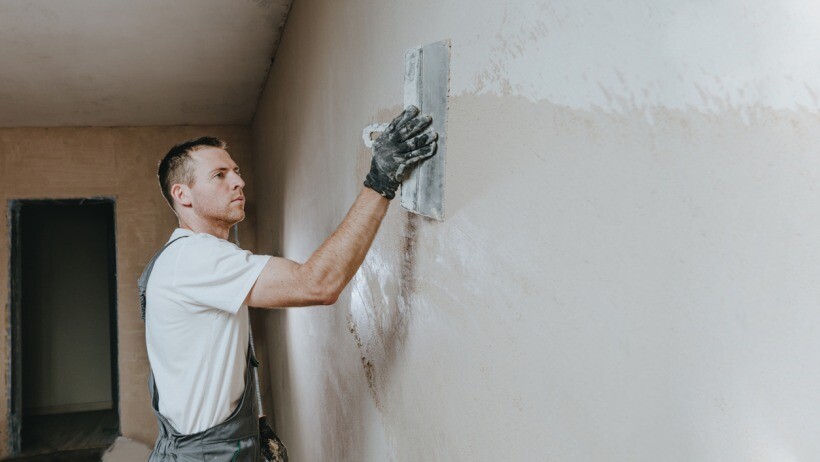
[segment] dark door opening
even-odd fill
[[[11,325],[12,375],[10,420],[12,452],[19,457],[49,454],[73,454],[72,461],[82,452],[88,452],[92,460],[114,442],[119,433],[119,416],[116,322],[116,269],[114,199],[95,198],[70,200],[16,200],[11,202]]]

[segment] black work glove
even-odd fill
[[[392,121],[384,132],[373,143],[373,155],[371,163],[371,169],[364,182],[364,186],[372,189],[389,199],[393,199],[396,191],[408,167],[435,154],[438,135],[431,125],[432,119],[429,115],[419,115],[419,109],[411,105]]]
[[[267,422],[265,416],[259,416],[260,440],[262,454],[265,460],[269,462],[288,462],[287,449]]]

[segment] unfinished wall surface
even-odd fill
[[[147,388],[148,366],[143,323],[140,318],[136,280],[149,259],[167,240],[177,223],[160,192],[156,177],[156,164],[172,145],[184,140],[208,134],[224,138],[236,162],[247,169],[250,157],[250,135],[247,127],[229,126],[185,126],[180,127],[100,128],[24,128],[0,129],[0,201],[4,204],[6,217],[0,224],[1,245],[0,254],[0,297],[7,308],[0,324],[5,332],[9,321],[8,301],[9,257],[8,201],[12,199],[110,197],[115,199],[117,270],[117,320],[120,414],[122,435],[153,446],[157,429]],[[9,350],[7,334],[0,346],[3,379],[0,384],[0,441],[8,442],[8,379]],[[240,229],[244,248],[253,248],[255,225],[250,212]],[[251,182],[247,178],[249,200],[252,204]],[[7,449],[3,444],[1,458]]]
[[[640,461],[813,460],[820,458],[815,428],[820,420],[819,382],[820,218],[820,64],[812,60],[820,47],[817,5],[792,1],[714,2],[494,1],[402,2],[303,0],[294,3],[253,127],[259,251],[304,261],[341,220],[361,186],[370,156],[359,136],[364,125],[387,121],[401,110],[403,55],[406,48],[450,37],[452,44],[445,221],[441,223],[409,215],[394,203],[361,270],[334,307],[257,312],[266,329],[267,376],[278,429],[296,460],[481,460]]]

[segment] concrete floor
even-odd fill
[[[72,450],[66,450],[55,452],[42,454],[22,455],[14,458],[2,459],[6,462],[100,462],[145,462],[149,457],[151,450],[148,446],[125,437],[119,436],[109,448],[95,448]]]
[[[116,410],[99,410],[91,411],[35,416],[24,416],[22,430],[22,455],[31,455],[99,448],[103,450],[111,445],[119,434],[118,416]]]
[[[125,437],[118,437],[114,444],[103,454],[102,462],[143,462],[147,460],[152,449],[142,443],[135,441]]]
[[[80,462],[105,460],[122,462],[129,461],[145,461],[151,449],[140,443],[119,436],[118,416],[115,410],[103,410],[25,417],[23,424],[23,450],[19,455],[4,460],[19,462]]]

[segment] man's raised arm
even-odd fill
[[[437,135],[430,125],[431,117],[419,115],[416,107],[410,106],[389,124],[388,128],[374,141],[371,169],[366,178],[362,190],[340,225],[311,256],[303,265],[285,258],[271,257],[245,300],[247,304],[255,307],[278,308],[333,304],[360,266],[366,255],[407,168],[418,162],[435,154]]]

